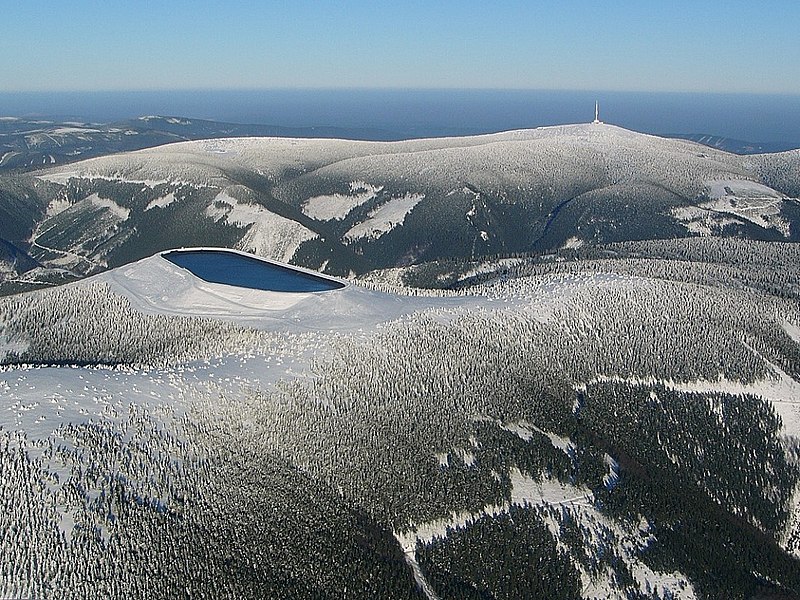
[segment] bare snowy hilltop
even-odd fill
[[[648,136],[605,124],[586,124],[458,138],[379,142],[321,139],[243,138],[181,142],[0,178],[0,469],[0,598],[411,598],[424,600],[499,599],[800,599],[800,244],[800,151],[739,156],[685,141]]]

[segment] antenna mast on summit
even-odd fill
[[[593,124],[600,124],[603,122],[599,120],[599,105],[598,101],[596,101],[595,106],[595,118],[593,122]]]

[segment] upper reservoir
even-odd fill
[[[343,288],[344,284],[330,279],[235,252],[219,249],[221,250],[174,250],[161,254],[165,259],[189,271],[205,281],[253,289],[283,292],[313,292],[326,291]]]

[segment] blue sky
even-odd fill
[[[532,2],[446,1],[377,1],[306,2],[190,1],[138,2],[81,0],[36,2],[0,0],[0,91],[222,89],[346,87],[583,89],[588,90],[748,92],[800,94],[800,45],[797,41],[800,5],[796,0],[656,1],[645,0]]]

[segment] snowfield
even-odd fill
[[[130,210],[117,204],[117,203],[112,200],[106,198],[102,198],[96,194],[91,195],[84,200],[99,208],[104,208],[108,210],[121,221],[126,220],[130,214]]]
[[[241,201],[221,191],[204,213],[216,222],[223,220],[228,223],[247,228],[247,232],[238,244],[239,248],[251,253],[285,262],[289,262],[302,242],[316,238],[317,234],[294,221],[273,213],[261,206]]]
[[[424,198],[424,194],[407,194],[402,197],[396,197],[370,212],[367,219],[351,228],[343,237],[350,242],[363,238],[376,239],[389,232],[396,227],[402,225],[406,217]]]
[[[343,219],[354,209],[373,199],[383,190],[383,186],[374,186],[364,182],[354,181],[349,183],[350,189],[350,194],[337,194],[311,197],[303,203],[303,211],[312,218],[324,221]]]
[[[176,201],[176,198],[174,192],[170,192],[170,193],[155,199],[149,202],[145,210],[146,211],[150,210],[154,208],[163,208],[171,204]]]
[[[205,281],[157,255],[93,277],[89,281],[108,283],[114,291],[126,297],[136,309],[148,314],[195,316],[223,319],[269,331],[355,331],[376,326],[414,312],[433,307],[474,307],[489,306],[488,301],[479,297],[467,298],[429,298],[399,297],[350,284],[341,289],[322,292],[288,293],[242,288]],[[296,267],[291,267],[302,272],[317,273]]]

